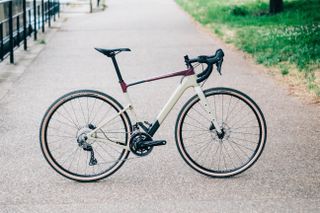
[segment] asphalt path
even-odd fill
[[[171,0],[108,0],[108,8],[104,11],[91,14],[81,14],[69,16],[50,38],[40,53],[31,63],[5,96],[0,100],[0,133],[1,137],[0,156],[0,212],[247,212],[320,212],[320,109],[318,105],[312,105],[290,95],[287,89],[280,85],[260,68],[245,59],[242,54],[225,45],[200,28]],[[209,178],[197,173],[186,165],[178,153],[174,139],[174,125],[179,110],[193,92],[189,90],[174,108],[155,136],[156,139],[167,139],[167,146],[156,147],[150,155],[144,158],[127,161],[121,169],[109,178],[93,183],[80,183],[69,180],[56,173],[48,164],[42,155],[39,144],[39,128],[42,117],[48,106],[56,99],[65,93],[78,89],[93,89],[102,91],[116,98],[125,106],[125,100],[122,94],[110,59],[95,51],[93,47],[103,47],[107,48],[128,47],[133,51],[129,53],[122,53],[117,57],[125,80],[130,82],[185,69],[183,56],[188,53],[191,57],[203,54],[213,54],[217,48],[223,48],[226,54],[223,69],[223,75],[213,74],[205,85],[206,88],[221,86],[234,88],[245,92],[258,103],[265,115],[268,127],[268,140],[262,156],[254,166],[241,175],[226,179]],[[143,120],[153,121],[157,114],[179,82],[180,77],[132,87],[129,91],[138,113]]]

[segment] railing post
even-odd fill
[[[3,47],[3,25],[4,24],[0,23],[0,58],[2,62],[4,54]]]
[[[94,12],[93,11],[93,9],[92,0],[90,0],[90,13]]]
[[[57,0],[58,8],[58,18],[60,18],[60,0]]]
[[[44,4],[44,0],[41,0],[41,4],[42,16],[42,33],[46,32],[45,31],[45,16],[44,12],[45,14]]]
[[[29,9],[28,12],[28,18],[29,22],[28,29],[28,35],[31,36],[32,30],[32,26],[31,13],[31,9]]]
[[[53,16],[55,22],[56,20],[56,4],[55,0],[53,0]]]
[[[26,0],[23,0],[23,30],[24,46],[24,50],[27,50],[27,34],[26,29],[27,31],[26,22],[27,21],[26,14]]]
[[[38,22],[38,29],[42,28],[41,27],[41,15],[40,11],[41,13],[40,9],[40,5],[38,5],[37,8]]]
[[[18,14],[17,19],[16,26],[17,30],[16,43],[17,46],[20,46],[20,18]]]
[[[33,11],[34,9],[33,13],[34,17],[33,16],[34,20],[33,19],[34,23],[34,40],[37,40],[37,25],[36,27],[37,23],[36,14],[37,16],[36,11],[37,13],[36,8],[36,0],[33,0]]]
[[[12,15],[13,17],[12,5],[12,1],[9,1],[9,37],[10,41],[9,39],[10,49],[10,63],[13,64],[14,62],[14,54],[13,50],[14,46],[13,35],[13,20]]]
[[[50,0],[48,0],[48,26],[51,27],[51,7]]]

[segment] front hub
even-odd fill
[[[217,131],[217,135],[220,140],[222,140],[224,138],[225,134],[225,133],[224,129],[221,129],[221,133],[218,133]]]
[[[212,132],[214,131],[217,138],[221,140],[219,141],[226,140],[230,137],[231,132],[231,128],[225,123],[223,121],[221,129],[221,133],[218,133],[215,128],[213,124],[211,124],[210,128],[209,126],[209,130]]]

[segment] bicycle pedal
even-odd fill
[[[167,142],[164,140],[158,140],[156,141],[147,141],[141,142],[143,143],[139,146],[144,147],[150,147],[157,146],[166,145]]]

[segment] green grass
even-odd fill
[[[268,0],[175,0],[200,23],[209,26],[218,36],[222,38],[228,43],[232,43],[244,51],[253,55],[257,62],[269,66],[274,66],[278,67],[282,75],[289,75],[289,70],[285,64],[295,65],[299,71],[304,73],[308,88],[316,94],[320,95],[320,87],[315,78],[315,72],[320,70],[320,0],[284,0],[284,12],[274,15],[268,14]]]
[[[46,44],[46,43],[45,39],[42,39],[37,42],[40,44]]]

